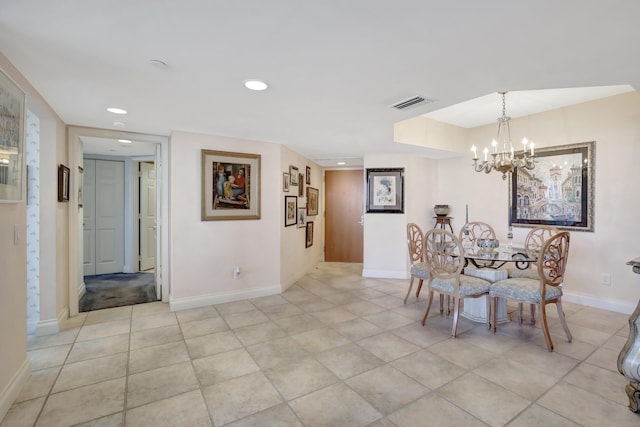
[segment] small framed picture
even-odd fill
[[[285,173],[287,172],[283,173],[283,192],[289,192],[290,178],[288,177],[290,177],[289,173]]]
[[[58,170],[58,202],[69,202],[70,182],[70,169],[62,164],[60,164]]]
[[[307,248],[312,246],[313,244],[313,221],[309,221],[306,225],[306,232],[305,247]]]
[[[289,170],[290,178],[290,185],[295,186],[299,185],[298,184],[298,168],[295,166],[290,166]]]
[[[303,208],[298,207],[298,213],[297,228],[305,228],[307,223],[306,218],[306,208],[302,207]]]
[[[285,196],[285,227],[291,226],[297,224],[297,215],[298,211],[297,204],[297,196]]]
[[[304,176],[303,174],[299,174],[298,185],[298,195],[299,197],[303,197],[304,195]]]
[[[307,216],[313,216],[318,215],[318,208],[319,190],[311,187],[307,187]]]
[[[308,166],[306,166],[306,184],[309,185],[311,184],[311,168]]]

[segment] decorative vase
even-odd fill
[[[434,206],[434,212],[435,212],[437,216],[443,217],[447,216],[447,215],[449,211],[449,205],[445,204],[438,204]]]

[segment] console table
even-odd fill
[[[639,333],[640,325],[640,300],[635,310],[629,319],[630,330],[628,339],[618,357],[617,365],[620,373],[630,380],[625,389],[629,399],[629,409],[635,413],[640,413],[640,337]],[[640,257],[628,262],[627,265],[631,265],[634,273],[640,274]]]

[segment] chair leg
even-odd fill
[[[493,310],[491,302],[491,298],[488,295],[485,297],[486,301],[486,311],[487,315],[486,316],[487,320],[486,324],[489,330],[491,329],[491,324],[496,322],[492,321],[492,314]]]
[[[549,331],[548,324],[548,322],[546,314],[546,308],[544,302],[540,305],[540,309],[542,320],[542,328],[546,343],[547,348],[549,352],[553,352],[553,346]]]
[[[497,315],[496,317],[497,309],[497,297],[492,297],[491,300],[491,321],[490,330],[492,325],[493,329],[493,332],[496,333],[496,323]]]
[[[411,292],[413,285],[413,283],[415,276],[412,275],[411,278],[409,288],[405,297],[404,302],[406,305],[407,301],[407,300]]]
[[[424,326],[430,310],[432,301],[433,299],[433,291],[429,289],[429,293],[428,297],[426,310],[421,323]]]
[[[530,321],[531,325],[535,325],[536,321],[535,317],[536,309],[536,305],[534,304],[530,304],[530,312],[531,316]]]
[[[561,302],[559,299],[556,303],[556,305],[558,312],[559,318],[567,337],[568,341],[568,342],[572,342],[572,336],[567,325],[563,309],[562,308]]]
[[[523,303],[518,303],[518,309],[519,323],[522,324],[523,322]]]
[[[418,285],[416,292],[416,298],[418,298],[423,284],[423,279],[420,279]]]
[[[460,298],[452,297],[454,304],[453,324],[452,329],[452,335],[455,339],[456,336],[458,319],[459,312]]]
[[[440,304],[440,313],[442,316],[444,309],[444,294],[440,293],[442,294],[439,294]],[[447,297],[448,299],[448,296]]]

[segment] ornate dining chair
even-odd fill
[[[525,255],[530,259],[536,259],[546,240],[559,232],[556,227],[540,225],[535,227],[530,230],[526,237],[524,247]],[[508,273],[509,278],[525,278],[538,279],[538,272],[535,263],[527,263],[526,268],[520,269],[516,267],[508,267]],[[530,320],[531,324],[535,324],[535,315],[536,305],[531,303],[530,308]],[[518,302],[519,323],[523,323],[523,304]]]
[[[567,325],[561,303],[562,289],[568,256],[570,237],[568,232],[559,232],[544,242],[538,257],[537,267],[538,277],[534,279],[524,277],[510,278],[491,284],[489,293],[492,307],[492,322],[494,334],[496,330],[495,315],[495,309],[497,298],[504,298],[527,304],[534,304],[540,306],[542,321],[542,327],[548,351],[554,351],[549,331],[546,313],[546,304],[555,303],[557,308],[559,319],[570,343],[573,339]]]
[[[465,261],[464,250],[460,241],[453,233],[440,229],[431,229],[424,236],[424,259],[430,274],[428,281],[429,294],[425,313],[422,322],[422,326],[426,322],[431,306],[434,290],[443,295],[450,296],[453,301],[454,312],[453,317],[452,336],[456,337],[457,326],[461,301],[465,298],[474,298],[484,296],[488,294],[490,282],[479,278],[461,274]],[[487,312],[489,312],[489,299],[487,299]]]
[[[407,223],[407,239],[409,254],[411,265],[410,271],[411,277],[409,287],[404,300],[405,305],[412,289],[415,277],[419,280],[416,292],[416,297],[417,299],[423,284],[423,281],[429,279],[429,273],[424,262],[423,249],[423,242],[424,236],[419,226],[414,223]]]
[[[496,235],[494,229],[489,224],[482,222],[467,222],[461,229],[458,237],[464,248],[472,248],[476,243],[477,239],[484,238],[495,239]]]

